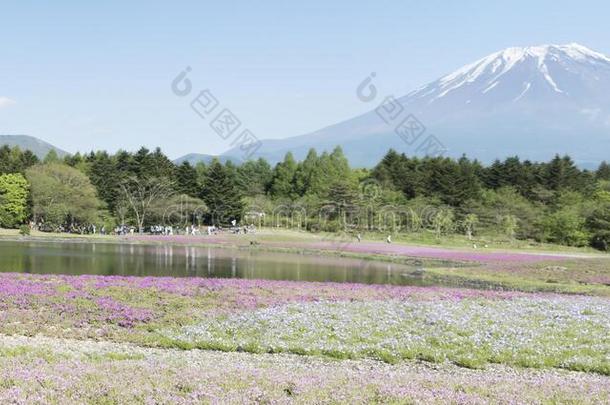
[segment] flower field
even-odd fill
[[[404,362],[394,365],[371,360],[349,360],[337,361],[316,357],[276,354],[225,353],[209,351],[143,348],[138,346],[105,342],[81,341],[42,337],[31,338],[0,336],[0,402],[21,404],[74,403],[120,404],[125,403],[162,404],[219,403],[247,404],[252,403],[302,404],[317,403],[344,403],[348,404],[381,403],[409,404],[414,403],[436,404],[457,403],[479,404],[560,403],[596,404],[610,402],[610,377],[594,374],[551,369],[511,368],[495,364],[484,370],[474,370],[447,364],[432,364],[424,362]]]
[[[523,297],[512,299],[466,299],[431,301],[399,301],[290,304],[282,307],[261,310],[220,319],[208,320],[196,326],[186,328],[183,337],[205,347],[262,352],[286,352],[347,358],[370,357],[390,362],[406,359],[417,359],[435,362],[449,361],[466,367],[481,368],[492,362],[529,367],[555,367],[610,374],[610,301],[596,299]]]
[[[0,273],[0,402],[29,403],[409,403],[599,403],[610,402],[610,299],[604,295],[566,295],[539,292],[499,291],[456,288],[199,278],[43,275]],[[529,270],[513,270],[521,278],[551,270],[536,267]],[[585,269],[574,276],[595,281],[597,276]],[[492,266],[479,271],[493,272]]]
[[[168,340],[167,335],[182,331],[182,327],[197,324],[205,320],[217,319],[236,314],[256,314],[259,309],[277,308],[290,303],[325,302],[364,302],[394,300],[402,301],[455,300],[466,298],[483,298],[498,299],[518,296],[522,293],[454,289],[351,284],[347,283],[318,283],[258,280],[154,277],[35,275],[0,272],[0,333],[30,335],[39,333],[55,337],[102,339],[143,344],[154,346],[182,344]]]

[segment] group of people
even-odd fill
[[[392,243],[392,239],[391,235],[388,235],[386,239],[386,243],[390,244]],[[356,236],[357,241],[360,242],[362,241],[362,236],[359,232]]]
[[[227,231],[233,234],[250,234],[256,232],[256,227],[252,224],[245,226],[237,226],[236,221],[232,221],[232,226],[228,229],[212,225],[206,227],[195,225],[187,225],[184,229],[184,234],[193,236],[205,234],[209,236],[213,235],[217,235]],[[182,228],[175,227],[170,226],[156,225],[150,227],[150,233],[154,235],[162,235],[169,236],[182,233]],[[121,231],[128,227],[123,224]],[[121,232],[115,232],[120,235],[127,233]],[[133,234],[133,227],[129,232]]]
[[[161,235],[170,236],[174,234],[174,230],[172,226],[156,225],[154,225],[150,227],[150,233],[154,235]]]
[[[133,234],[135,233],[135,227],[131,226],[128,226],[123,224],[118,226],[114,228],[114,234],[122,236],[124,235]]]
[[[95,224],[83,225],[73,224],[69,226],[60,225],[58,226],[53,226],[42,221],[38,222],[31,221],[29,224],[30,229],[50,232],[83,234],[95,234],[106,235],[107,231],[104,225],[98,228]],[[236,221],[232,221],[232,226],[229,228],[223,228],[216,226],[209,226],[187,225],[184,229],[184,235],[202,235],[205,228],[205,234],[210,235],[217,235],[227,231],[233,234],[250,234],[256,232],[256,227],[252,224],[245,226],[237,226]],[[182,233],[182,228],[175,227],[167,225],[153,225],[148,228],[148,232],[153,235],[160,235],[169,236]],[[122,224],[113,228],[109,234],[122,236],[136,234],[137,228],[131,225]]]
[[[79,234],[83,235],[86,234],[97,234],[98,230],[97,226],[93,224],[81,225],[83,224],[57,225],[52,225],[43,221],[35,222],[30,220],[29,225],[30,230],[36,230],[50,232],[66,233]],[[106,230],[103,225],[99,230],[99,234],[105,234]]]

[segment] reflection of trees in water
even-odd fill
[[[343,282],[373,284],[419,284],[422,277],[416,278],[416,266],[407,266],[398,264],[348,258],[317,256],[305,256],[296,254],[255,251],[244,251],[186,246],[155,245],[73,243],[49,244],[44,243],[34,244],[17,243],[11,244],[0,243],[0,263],[4,271],[48,273],[153,276],[245,278],[254,279]]]

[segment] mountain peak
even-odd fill
[[[549,44],[535,46],[507,48],[486,56],[397,99],[402,107],[401,119],[408,115],[416,116],[425,128],[425,134],[407,144],[395,130],[395,126],[382,121],[375,110],[344,122],[327,127],[313,133],[283,140],[265,140],[257,156],[263,156],[273,161],[280,161],[285,152],[291,151],[299,158],[304,157],[308,149],[329,150],[340,143],[348,157],[357,165],[373,165],[390,147],[408,154],[423,154],[417,145],[433,134],[443,145],[450,155],[458,158],[463,152],[487,162],[513,155],[532,160],[546,160],[557,154],[569,154],[582,164],[597,163],[608,158],[610,147],[610,58],[575,42],[562,45]],[[239,152],[231,149],[228,155]]]
[[[561,94],[566,95],[583,93],[582,89],[572,89],[576,81],[587,82],[588,86],[599,80],[599,76],[610,74],[610,58],[577,43],[561,45],[544,45],[524,47],[511,47],[488,55],[449,74],[409,95],[427,100],[428,105],[459,94],[467,104],[475,93],[499,96],[506,101],[517,102],[526,99],[530,95],[546,98],[551,94]]]
[[[511,47],[499,52],[495,53],[489,56],[501,56],[508,60],[522,59],[526,57],[533,57],[538,58],[541,64],[547,57],[560,56],[568,57],[577,60],[595,59],[610,62],[610,59],[604,55],[575,42],[562,45],[551,44],[535,46],[521,47]]]

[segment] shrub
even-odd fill
[[[592,246],[597,249],[607,251],[610,245],[610,204],[604,204],[603,206],[597,209],[587,218],[586,225],[592,234],[590,242]]]

